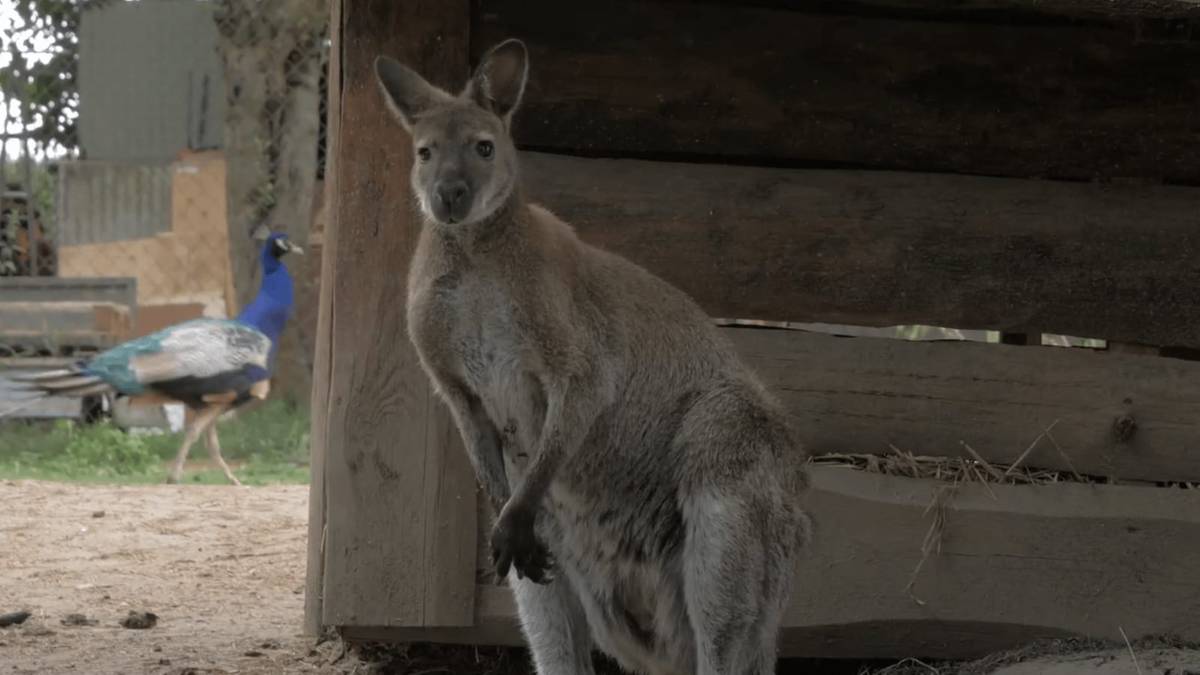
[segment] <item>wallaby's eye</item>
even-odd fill
[[[479,155],[484,158],[490,158],[494,152],[494,144],[490,141],[486,140],[482,140],[476,143],[476,148]]]
[[[417,154],[420,160],[423,162],[430,160],[432,153],[430,147],[421,147],[417,149]]]

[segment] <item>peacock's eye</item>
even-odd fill
[[[420,160],[424,162],[429,160],[432,155],[431,149],[428,147],[421,147],[417,149],[417,154]]]
[[[479,155],[484,158],[491,158],[494,152],[494,145],[492,141],[485,140],[477,141],[476,148]]]

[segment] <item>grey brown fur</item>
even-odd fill
[[[422,364],[454,415],[481,483],[499,515],[491,537],[497,570],[514,588],[524,631],[540,675],[591,674],[591,650],[598,647],[632,671],[649,675],[762,675],[774,671],[777,634],[808,521],[794,501],[803,485],[802,454],[782,412],[700,308],[682,292],[625,259],[585,244],[551,212],[523,200],[509,124],[525,87],[528,57],[523,43],[509,39],[490,50],[462,93],[454,97],[389,57],[376,59],[376,74],[390,107],[413,138],[415,159],[410,180],[425,221],[408,279],[408,327]]]

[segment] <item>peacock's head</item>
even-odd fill
[[[264,263],[271,261],[277,261],[288,253],[303,255],[303,249],[291,241],[286,233],[280,232],[273,232],[264,225],[259,225],[254,232],[254,239],[265,242],[261,254]]]

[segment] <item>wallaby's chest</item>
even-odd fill
[[[481,401],[488,416],[503,437],[503,446],[509,472],[521,473],[522,453],[534,443],[536,430],[540,428],[545,406],[536,372],[536,353],[523,327],[529,323],[524,310],[502,281],[484,276],[452,275],[434,277],[417,289],[410,301],[416,304],[413,335],[418,347],[433,366],[464,385]]]
[[[458,377],[485,400],[497,389],[507,389],[509,395],[514,394],[532,352],[526,328],[529,324],[528,315],[504,280],[491,275],[448,269],[431,276],[411,300],[423,306],[417,319],[423,323],[415,333],[422,349],[436,350],[444,356],[441,360]]]

